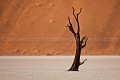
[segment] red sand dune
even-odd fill
[[[0,0],[0,51],[0,55],[73,55],[75,52],[75,43],[72,39],[74,38],[72,34],[65,25],[66,26],[68,22],[67,17],[70,16],[75,30],[77,29],[76,24],[76,23],[72,14],[72,6],[75,7],[76,11],[78,11],[81,6],[83,10],[79,18],[81,26],[81,37],[85,36],[89,37],[89,41],[86,46],[83,50],[82,54],[85,55],[119,55],[120,53],[120,43],[119,39],[120,35],[120,9],[120,0]],[[58,40],[59,38],[59,41],[55,41]]]

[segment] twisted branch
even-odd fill
[[[85,41],[84,45],[82,45],[83,43],[81,45],[81,48],[84,48],[85,47],[88,40],[89,39],[85,37],[84,39]]]

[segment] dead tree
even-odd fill
[[[73,34],[76,41],[76,52],[75,57],[73,63],[71,67],[68,71],[78,71],[80,65],[81,65],[88,59],[86,59],[82,62],[80,62],[81,51],[86,45],[88,38],[86,36],[84,37],[80,40],[80,36],[79,32],[80,34],[80,29],[79,16],[82,10],[82,8],[79,9],[81,10],[77,13],[75,13],[75,10],[72,6],[73,10],[73,15],[77,23],[78,28],[76,33],[75,30],[74,32],[73,26],[70,20],[70,17],[68,16],[69,25],[68,23],[67,26],[69,29]]]

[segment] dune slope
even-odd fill
[[[76,23],[73,16],[72,15],[72,6],[75,7],[76,11],[79,11],[80,6],[81,8],[82,6],[83,10],[79,18],[81,26],[81,37],[85,35],[89,37],[89,41],[86,47],[83,51],[83,55],[119,55],[120,49],[120,40],[119,42],[120,32],[119,28],[120,24],[120,4],[119,6],[120,1],[118,0],[102,0],[104,1],[98,0],[76,0],[78,1],[70,0],[19,0],[0,0],[0,55],[70,55],[74,54],[75,50],[75,42],[74,42],[72,33],[70,32],[66,26],[68,22],[67,17],[70,16],[75,30],[77,30]]]

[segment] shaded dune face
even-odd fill
[[[89,41],[86,47],[82,50],[83,55],[119,55],[120,49],[120,42],[119,40],[120,32],[119,28],[120,24],[120,4],[119,6],[120,2],[119,0],[103,0],[105,1],[97,0],[83,0],[75,1],[71,0],[67,1],[61,0],[11,0],[0,0],[0,55],[71,55],[75,53],[75,43],[74,38],[71,32],[65,27],[68,22],[67,17],[70,16],[71,18],[72,23],[74,26],[75,31],[77,30],[77,26],[73,16],[72,13],[72,6],[75,7],[76,11],[79,11],[80,6],[81,8],[82,6],[83,10],[79,18],[81,29],[81,37],[85,36],[89,37]]]

